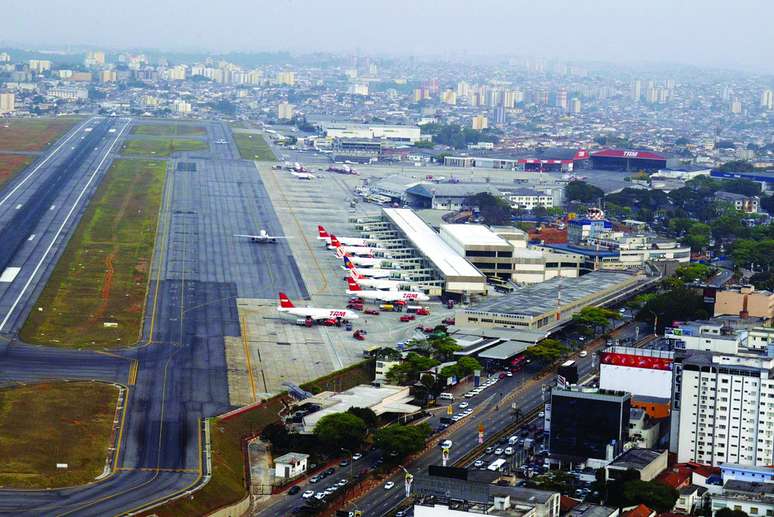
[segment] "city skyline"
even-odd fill
[[[153,3],[146,0],[108,8],[90,0],[82,0],[66,8],[49,0],[30,5],[14,0],[5,6],[13,25],[5,28],[0,45],[42,48],[85,47],[160,49],[164,51],[234,52],[287,51],[296,53],[327,52],[356,54],[434,56],[446,59],[475,59],[481,56],[521,56],[623,64],[678,64],[773,73],[774,65],[768,60],[774,49],[764,22],[774,14],[773,5],[748,0],[736,3],[731,11],[723,1],[685,2],[677,7],[664,0],[657,0],[645,6],[623,6],[608,0],[592,3],[557,0],[536,7],[520,1],[501,5],[493,0],[477,3],[474,10],[463,0],[423,3],[418,6],[405,2],[370,2],[367,9],[349,0],[333,0],[320,5],[292,1],[259,5],[235,0],[215,12],[202,1]],[[732,37],[740,32],[737,27],[744,26],[744,38]]]

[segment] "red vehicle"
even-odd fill
[[[401,316],[400,317],[400,321],[403,322],[409,322],[415,320],[415,316],[412,314],[405,314]]]
[[[392,302],[393,305],[398,306],[405,306],[406,304],[407,303],[403,300],[396,300]]]
[[[444,319],[442,323],[445,325],[455,325],[456,322],[454,317],[448,317]]]
[[[380,313],[380,311],[378,309],[370,308],[364,311],[365,314],[370,315],[379,315]]]
[[[510,370],[513,372],[517,372],[521,370],[525,367],[528,362],[527,358],[520,354],[515,357],[511,362],[511,366]]]
[[[360,329],[358,329],[354,331],[353,336],[356,340],[364,340],[366,335],[364,331]]]
[[[362,311],[364,306],[363,305],[362,303],[358,303],[352,302],[347,305],[348,310],[349,309],[361,311]]]
[[[416,312],[417,315],[424,316],[429,315],[430,313],[429,309],[423,307],[419,309]]]
[[[433,333],[434,332],[434,328],[432,327],[425,327],[422,329],[424,333],[429,334]]]
[[[363,304],[364,303],[364,299],[360,297],[352,297],[349,299],[349,303]]]
[[[328,326],[333,326],[337,325],[337,321],[334,319],[330,318],[323,321],[323,325]]]

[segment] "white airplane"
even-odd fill
[[[268,234],[265,230],[261,229],[258,235],[238,234],[234,234],[234,237],[246,238],[250,239],[254,242],[262,242],[260,243],[270,242],[272,243],[277,242],[277,239],[290,239],[290,237],[284,236],[276,236]]]
[[[345,259],[345,269],[349,269],[349,267],[346,267],[346,260],[357,266],[362,266],[365,268],[377,268],[383,265],[385,259],[378,258],[364,257],[353,255],[349,255],[345,253],[341,252],[337,250],[337,257]]]
[[[373,242],[363,238],[349,237],[337,237],[338,241],[342,244],[350,246],[367,246],[374,243]],[[318,239],[323,240],[329,245],[331,244],[332,238],[326,229],[322,226],[318,224]]]
[[[216,144],[227,144],[227,141],[223,139],[220,139],[215,141]]]
[[[361,275],[372,278],[385,278],[390,277],[393,271],[384,269],[372,268],[365,268],[358,271]],[[350,259],[350,257],[343,257],[344,264],[343,268],[346,270],[351,270],[355,268],[355,266]]]
[[[331,245],[326,247],[330,250],[335,250],[339,258],[346,256],[373,257],[377,251],[381,252],[385,251],[381,248],[368,246],[352,246],[342,245],[335,235],[331,235]]]
[[[366,299],[377,300],[385,302],[404,301],[404,302],[423,301],[429,300],[429,298],[425,293],[410,291],[402,291],[394,290],[390,291],[372,290],[364,290],[350,277],[347,278],[349,288],[347,289],[346,294],[353,295]]]
[[[350,269],[350,275],[361,287],[368,287],[381,290],[396,290],[406,283],[406,282],[395,280],[373,278],[369,278],[364,275],[363,276],[357,268]]]
[[[347,319],[351,320],[358,319],[359,315],[355,312],[349,310],[343,309],[315,308],[311,307],[296,307],[290,300],[285,293],[279,292],[279,304],[277,308],[278,312],[284,313],[303,318],[310,318],[316,321],[343,319]]]
[[[306,172],[291,172],[291,174],[295,177],[299,179],[306,180],[311,180],[316,178],[317,177],[313,174]]]

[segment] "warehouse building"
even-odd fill
[[[668,157],[663,154],[650,151],[627,150],[613,149],[607,149],[591,153],[590,157],[593,169],[621,171],[656,171],[668,168],[673,168],[679,166],[679,160]]]
[[[414,143],[420,140],[421,136],[421,131],[418,126],[386,125],[343,123],[323,123],[322,128],[325,136],[333,139],[338,138],[365,140],[383,140],[394,142]]]
[[[500,327],[524,330],[537,330],[545,332],[558,327],[569,321],[573,314],[588,306],[599,306],[614,302],[632,294],[650,283],[644,275],[624,272],[610,272],[596,271],[577,278],[554,278],[548,281],[519,288],[510,294],[488,300],[457,311],[456,321],[459,326],[490,328]]]
[[[455,183],[421,183],[409,188],[406,192],[409,203],[418,208],[427,208],[447,210],[457,210],[477,208],[469,205],[469,198],[477,194],[486,192],[494,196],[500,196],[500,190],[489,184]]]

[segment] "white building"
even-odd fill
[[[88,90],[84,88],[68,87],[54,87],[47,92],[50,97],[74,101],[88,99]]]
[[[283,478],[287,479],[295,477],[306,472],[309,455],[307,454],[292,452],[290,452],[275,459],[275,476],[279,478]]]
[[[715,334],[708,325],[696,325],[690,335],[686,335],[686,330],[691,330],[690,326],[665,333],[665,337],[677,339],[676,349],[685,349],[686,356],[675,364],[675,381],[672,420],[672,448],[676,446],[679,463],[693,461],[706,464],[736,463],[741,465],[764,466],[774,464],[774,358],[758,351],[750,350],[745,346],[746,332],[731,333],[727,328]]]
[[[383,360],[377,359],[375,366],[375,377],[374,381],[380,383],[386,382],[386,376],[390,369],[395,366],[400,364],[402,361],[395,361]]]
[[[512,208],[517,209],[532,210],[537,207],[546,208],[552,208],[554,205],[554,197],[549,193],[540,192],[533,189],[523,188],[510,191],[503,192],[503,196],[510,201]]]
[[[173,101],[173,111],[177,113],[184,114],[190,113],[192,111],[192,107],[191,103],[181,99],[177,99]]]
[[[283,120],[290,120],[293,118],[295,106],[284,101],[278,104],[278,119]]]
[[[0,93],[0,115],[9,113],[13,113],[15,110],[15,97],[14,93]]]
[[[420,140],[421,132],[418,126],[363,124],[337,123],[327,123],[322,125],[324,133],[329,138],[372,139],[386,140],[396,142],[414,143]]]

